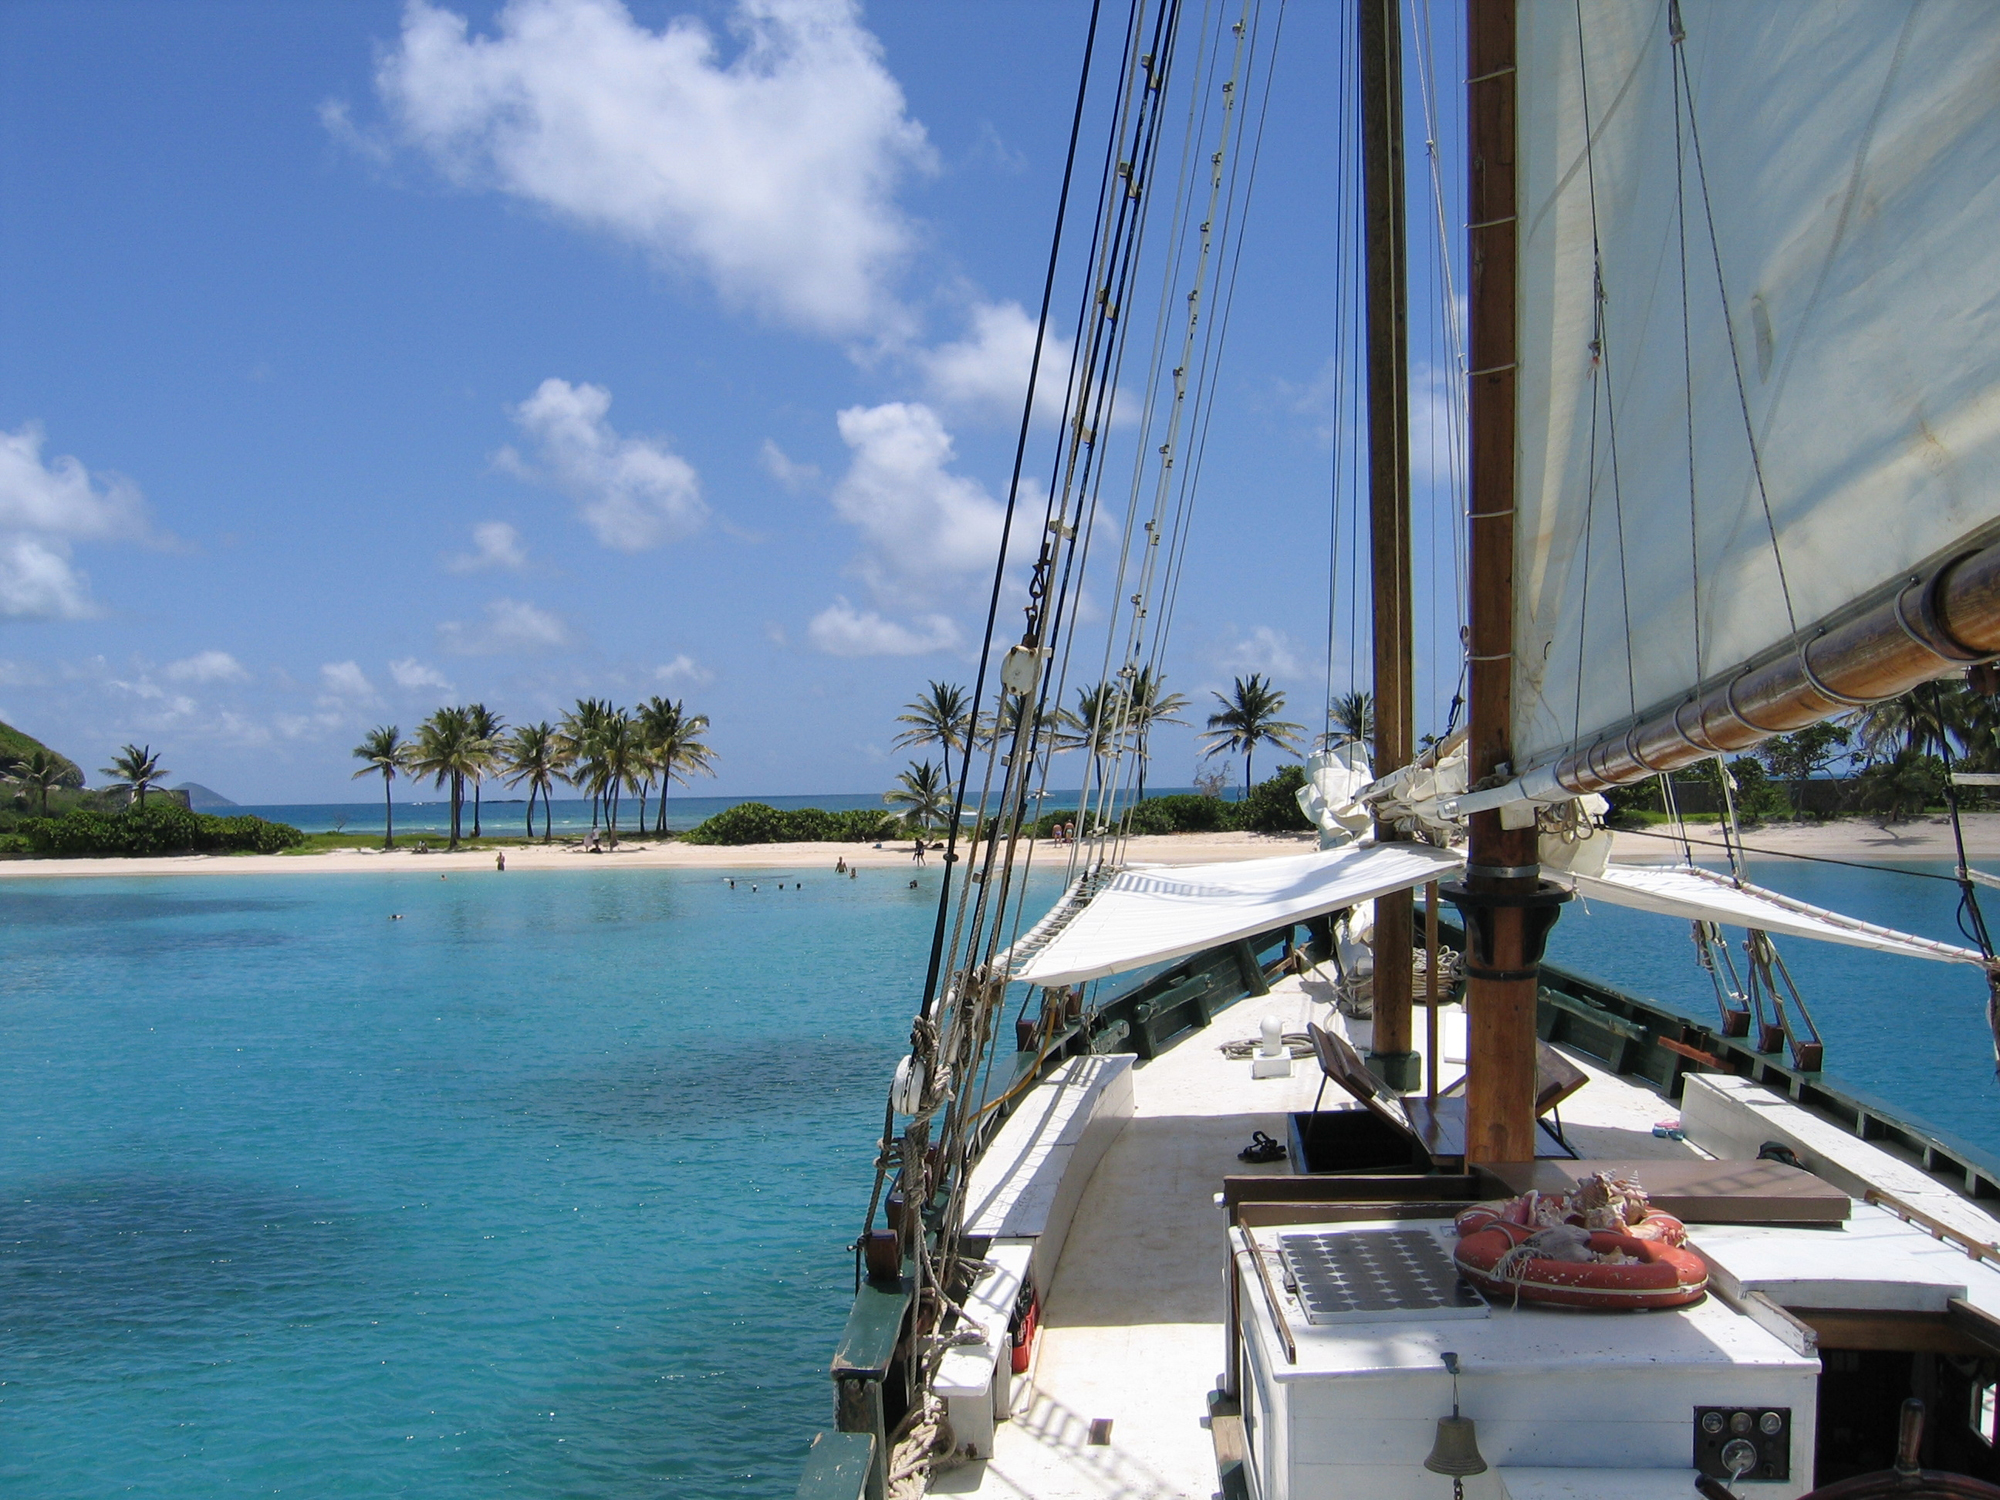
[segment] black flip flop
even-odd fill
[[[1252,1143],[1238,1154],[1239,1160],[1249,1163],[1266,1163],[1286,1159],[1287,1148],[1259,1129],[1253,1132]]]

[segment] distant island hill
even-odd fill
[[[0,721],[0,777],[8,776],[37,750],[44,751],[60,765],[61,773],[57,785],[68,790],[83,790],[87,784],[84,772],[74,761],[18,728]],[[234,808],[240,804],[199,783],[189,781],[163,790],[185,794],[187,805],[194,811]]]
[[[186,794],[191,808],[197,812],[236,807],[242,805],[203,785],[192,781],[183,783],[172,789]]]
[[[72,789],[81,789],[86,785],[83,771],[71,760],[28,734],[0,721],[0,775],[11,775],[16,767],[38,751],[46,752],[63,768],[57,785]]]

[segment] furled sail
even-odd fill
[[[1067,901],[1057,910],[1063,920],[1045,933],[1038,928],[999,961],[1013,979],[1044,986],[1073,984],[1166,961],[1455,874],[1463,865],[1462,854],[1422,844],[1392,843],[1251,861],[1183,867],[1133,867],[1119,873],[1083,906]]]
[[[1969,948],[1925,938],[1849,917],[1698,867],[1611,866],[1595,876],[1575,875],[1570,882],[1583,897],[1671,916],[1807,938],[1904,956],[1985,967],[1981,954]]]
[[[1923,676],[2000,647],[1955,648],[1929,573],[2000,534],[2000,89],[2000,9],[1984,5],[1835,0],[1813,5],[1746,5],[1737,0],[1524,0],[1519,13],[1520,311],[1514,758],[1537,796],[1607,784],[1843,711],[1859,696],[1833,691],[1818,632],[1921,582],[1889,620],[1888,637],[1936,635]],[[1812,653],[1783,705],[1760,716],[1737,693],[1747,670]]]

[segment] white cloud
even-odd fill
[[[1019,420],[1033,362],[1036,328],[1033,320],[1017,302],[979,303],[970,310],[967,337],[914,356],[933,398],[953,407],[1015,422]],[[1053,336],[1045,341],[1037,390],[1037,416],[1051,420],[1060,418],[1068,360],[1068,344]]]
[[[661,443],[619,436],[606,419],[612,396],[602,387],[549,378],[511,414],[517,425],[537,442],[540,466],[530,465],[509,447],[499,454],[500,464],[526,480],[549,484],[572,497],[600,543],[620,551],[637,552],[699,531],[709,514],[695,469]]]
[[[388,664],[391,677],[398,687],[405,690],[433,689],[447,693],[452,692],[452,685],[439,671],[411,657],[392,661]]]
[[[701,686],[713,680],[713,674],[685,653],[678,653],[670,661],[656,668],[652,674],[655,681],[666,686],[686,685]]]
[[[9,660],[0,659],[0,687],[37,687],[46,685],[46,679],[33,667]],[[0,713],[0,719],[5,719],[5,715]]]
[[[658,33],[638,24],[619,0],[512,0],[499,13],[492,36],[471,36],[464,17],[420,0],[410,0],[399,46],[378,65],[376,88],[405,138],[465,187],[498,189],[707,276],[725,299],[778,321],[837,336],[876,331],[904,321],[885,284],[912,241],[893,194],[905,172],[930,165],[930,148],[851,0],[739,0],[730,22],[741,48],[725,62],[710,31],[695,17],[675,17]],[[345,117],[336,108],[329,123],[338,134]]]
[[[813,647],[829,655],[848,657],[917,655],[957,647],[961,634],[953,621],[943,615],[923,615],[909,626],[885,619],[875,611],[858,611],[844,598],[836,598],[835,603],[810,620],[807,635]]]
[[[883,600],[931,595],[954,576],[992,568],[1001,539],[1004,511],[975,481],[947,472],[954,453],[951,437],[930,407],[913,403],[891,403],[871,408],[853,407],[838,413],[839,431],[854,454],[849,469],[834,489],[832,500],[837,515],[859,528],[869,548],[856,567]]]
[[[73,455],[42,461],[44,434],[39,423],[28,422],[15,432],[0,431],[0,617],[78,619],[95,615],[86,576],[72,564],[72,540],[146,539],[148,533],[142,497],[130,482],[114,474],[93,474]]]
[[[247,680],[250,674],[231,654],[222,651],[210,649],[171,663],[164,669],[167,676],[176,681],[200,683],[238,681]]]
[[[561,618],[530,603],[500,597],[485,605],[487,618],[483,623],[469,625],[459,622],[445,622],[439,626],[439,634],[445,649],[461,655],[535,654],[562,649],[573,643],[573,637]]]
[[[133,681],[106,679],[107,686],[137,698],[143,706],[130,722],[141,728],[156,729],[175,724],[193,714],[197,707],[196,701],[183,694],[170,693],[143,674]]]
[[[793,461],[773,439],[765,438],[760,449],[760,462],[765,469],[787,491],[796,494],[818,484],[822,476],[817,465]]]
[[[142,500],[136,488],[118,475],[92,475],[78,459],[64,455],[44,464],[39,456],[44,437],[40,424],[29,422],[17,432],[0,432],[0,531],[35,532],[81,539],[144,537],[146,530]]]
[[[1218,664],[1226,670],[1245,673],[1256,672],[1276,677],[1295,677],[1303,675],[1305,669],[1289,636],[1268,626],[1258,626],[1246,637],[1224,642],[1215,655]]]
[[[451,571],[464,573],[493,569],[520,570],[527,565],[527,557],[517,529],[507,522],[491,521],[480,523],[473,528],[474,551],[448,557],[445,564]]]
[[[68,544],[59,537],[45,537],[28,534],[0,535],[0,616],[13,618],[80,619],[95,615],[86,576],[72,566]]]
[[[324,664],[320,670],[320,679],[323,690],[330,697],[345,699],[366,699],[374,696],[376,690],[355,661],[348,661]]]

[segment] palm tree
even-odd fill
[[[1102,758],[1126,743],[1130,727],[1129,723],[1122,723],[1125,696],[1115,682],[1109,680],[1077,689],[1077,707],[1074,711],[1060,710],[1057,715],[1058,728],[1057,749],[1065,751],[1083,749],[1090,756],[1090,784],[1102,786]]]
[[[963,750],[972,732],[974,715],[968,693],[962,685],[931,681],[926,692],[904,706],[907,711],[897,716],[896,722],[910,725],[891,742],[899,748],[939,744],[944,748],[947,769],[951,752]]]
[[[666,700],[655,697],[640,707],[639,718],[645,733],[647,760],[660,777],[661,790],[656,831],[663,835],[667,832],[667,805],[671,783],[678,781],[685,786],[693,774],[715,775],[715,755],[704,739],[711,726],[707,715],[686,713],[683,700]]]
[[[1202,738],[1211,742],[1206,754],[1211,757],[1221,753],[1241,751],[1245,756],[1245,795],[1252,785],[1251,766],[1255,746],[1263,741],[1299,753],[1296,737],[1303,726],[1276,718],[1284,710],[1286,695],[1257,672],[1247,679],[1236,677],[1231,696],[1212,693],[1222,708],[1209,716]]]
[[[147,791],[163,782],[170,773],[160,767],[158,757],[151,752],[150,746],[136,747],[128,743],[114,759],[111,766],[102,768],[100,773],[116,778],[107,790],[125,790],[129,793],[128,806],[133,800],[142,810]]]
[[[1372,742],[1375,731],[1374,701],[1371,691],[1356,691],[1336,696],[1330,703],[1328,709],[1330,727],[1329,748],[1351,742]]]
[[[39,794],[39,816],[48,816],[48,794],[51,788],[62,784],[67,768],[64,762],[44,747],[38,747],[13,766],[11,772],[3,779]]]
[[[552,784],[559,775],[555,729],[545,721],[520,726],[503,746],[504,764],[503,777],[509,787],[517,787],[525,781],[530,789],[526,815],[527,837],[533,836],[533,814],[537,797],[541,798],[544,809],[544,844],[551,841],[550,807]]]
[[[1155,676],[1150,665],[1140,669],[1134,678],[1129,696],[1128,717],[1138,761],[1138,800],[1144,800],[1150,733],[1157,724],[1184,725],[1186,721],[1174,716],[1190,705],[1185,697],[1178,694],[1161,694],[1163,678]]]
[[[604,726],[614,711],[608,700],[578,699],[573,710],[564,716],[556,736],[560,764],[567,780],[588,792],[592,804],[592,831],[597,829],[603,788],[602,753],[602,734]]]
[[[884,794],[884,803],[904,809],[905,821],[919,831],[927,830],[933,821],[942,821],[949,817],[952,805],[949,783],[942,768],[927,760],[921,763],[909,762],[909,769],[898,776],[898,785]]]
[[[484,775],[495,769],[500,733],[505,727],[504,719],[480,703],[473,703],[465,709],[471,733],[488,746],[488,755],[484,757],[481,767],[472,773],[474,804],[474,826],[472,835],[475,839],[481,836],[481,820],[480,791]]]
[[[362,768],[353,773],[351,780],[378,773],[384,781],[385,809],[385,832],[384,851],[393,849],[393,809],[390,786],[398,771],[405,767],[409,748],[400,738],[399,726],[379,726],[365,735],[362,743],[353,749],[352,754],[364,762]]]
[[[629,713],[621,708],[612,711],[599,726],[594,766],[605,798],[607,827],[616,834],[621,790],[630,789],[636,792],[647,770],[642,737]]]
[[[1955,729],[1949,698],[1942,724],[1930,688],[1924,687],[1860,710],[1854,717],[1860,747],[1865,757],[1872,762],[1892,758],[1896,752],[1918,750],[1934,744],[1941,732]]]
[[[408,770],[413,777],[431,777],[435,786],[450,788],[450,849],[456,849],[460,841],[462,810],[466,780],[491,765],[491,746],[472,733],[469,712],[463,707],[440,708],[421,724],[408,751]]]

